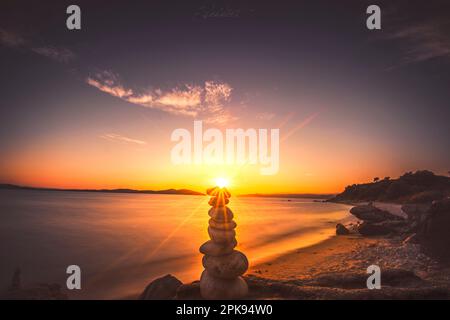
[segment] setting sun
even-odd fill
[[[229,182],[228,179],[221,177],[220,177],[215,180],[216,185],[220,187],[221,188],[229,186]]]

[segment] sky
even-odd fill
[[[346,185],[370,181],[375,177],[397,177],[405,172],[426,169],[445,175],[450,169],[450,105],[450,3],[446,1],[376,1],[381,9],[381,30],[368,30],[366,9],[373,1],[165,1],[44,1],[34,2],[5,0],[0,5],[0,183],[65,188],[124,188],[147,189],[185,188],[201,191],[214,184],[215,177],[224,176],[230,180],[230,189],[238,193],[333,193],[342,191]],[[178,128],[193,130],[194,120],[202,120],[205,128],[231,129],[235,128],[280,129],[280,170],[274,175],[261,175],[258,165],[219,165],[191,164],[175,165],[171,160],[171,133]],[[81,9],[81,30],[67,30],[66,7],[76,3]]]

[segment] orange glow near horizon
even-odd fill
[[[111,141],[90,132],[40,137],[38,142],[19,143],[11,150],[3,156],[0,165],[0,183],[8,183],[36,187],[87,189],[105,189],[126,188],[142,190],[189,189],[201,192],[215,184],[215,179],[222,177],[228,179],[231,184],[229,189],[235,194],[262,193],[341,193],[346,186],[355,183],[369,182],[376,176],[397,176],[408,170],[416,170],[418,166],[400,161],[391,161],[395,153],[385,141],[373,140],[370,144],[361,137],[340,132],[341,139],[331,139],[335,134],[332,127],[324,129],[317,123],[322,114],[313,120],[314,116],[292,124],[290,129],[284,123],[280,131],[280,166],[277,175],[265,176],[260,174],[260,165],[173,165],[170,158],[170,151],[174,144],[169,137],[174,128],[192,126],[192,121],[181,123],[168,123],[156,129],[152,127],[139,134],[130,134],[130,136],[143,141],[135,144],[133,140]],[[266,128],[279,126],[279,120],[271,124],[264,124]],[[248,128],[244,123],[237,127]]]
[[[62,150],[49,150],[44,153],[35,154],[32,150],[21,153],[17,160],[7,166],[2,175],[2,182],[37,187],[69,188],[80,189],[105,189],[126,188],[142,190],[157,190],[173,188],[178,189],[191,189],[197,191],[204,192],[205,188],[218,184],[217,177],[223,177],[234,194],[257,193],[334,193],[342,191],[347,184],[366,181],[373,177],[366,175],[370,168],[360,167],[341,166],[339,159],[335,156],[335,163],[339,171],[326,165],[325,160],[327,156],[323,155],[317,156],[318,160],[313,157],[301,157],[295,154],[287,156],[282,154],[279,174],[272,176],[261,176],[258,167],[248,165],[244,166],[172,165],[168,159],[156,159],[151,157],[152,151],[139,149],[117,154],[109,161],[100,155],[87,157],[76,156],[70,152],[66,153]],[[284,159],[302,159],[296,163],[290,163]],[[309,170],[301,170],[296,166],[303,166]],[[131,156],[134,161],[128,161]]]

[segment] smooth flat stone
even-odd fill
[[[235,230],[223,230],[217,229],[210,227],[208,227],[208,233],[210,237],[214,242],[221,243],[227,243],[231,242],[236,239],[235,238],[236,234]]]
[[[204,299],[213,300],[218,300],[223,299],[227,300],[240,299],[245,298],[248,294],[248,285],[242,277],[238,277],[233,279],[220,279],[213,276],[206,270],[204,270],[201,276],[200,281],[200,291],[201,295]]]
[[[213,228],[223,230],[231,230],[236,228],[237,226],[236,222],[232,220],[231,221],[223,222],[219,222],[211,218],[209,221],[209,226],[211,226]]]
[[[232,211],[227,207],[219,207],[217,208],[211,208],[208,212],[209,216],[213,219],[218,222],[228,222],[232,220],[234,216]]]
[[[234,240],[228,243],[223,243],[221,244],[210,240],[201,245],[199,249],[200,253],[207,255],[214,256],[218,256],[227,255],[233,252],[233,249],[237,246],[237,242],[234,238]]]
[[[211,206],[216,207],[222,207],[229,203],[229,199],[227,198],[221,198],[213,197],[209,200],[208,204]]]
[[[248,260],[244,254],[237,250],[233,250],[231,254],[220,256],[213,256],[205,255],[202,260],[203,265],[210,275],[222,279],[232,279],[242,275],[247,271],[249,265]]]

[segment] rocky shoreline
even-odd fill
[[[370,203],[353,207],[350,211],[359,221],[345,226],[339,223],[336,227],[337,237],[325,243],[291,253],[275,260],[254,267],[244,276],[249,288],[248,299],[450,299],[450,268],[446,261],[450,247],[449,238],[443,226],[449,226],[450,199],[443,199],[427,205],[405,205],[401,208],[406,214],[407,218],[379,209]],[[141,299],[160,299],[167,290],[171,290],[170,299],[201,299],[199,281],[183,285],[170,274],[149,284],[147,292],[158,283],[159,292],[153,291],[152,295],[141,295]],[[382,290],[369,290],[366,285],[367,275],[366,268],[373,264],[380,266],[382,273]],[[301,260],[305,257],[313,262],[308,264]],[[171,289],[161,283],[173,283]]]
[[[355,235],[349,235],[334,238],[321,244],[293,252],[269,262],[255,266],[244,276],[249,288],[249,294],[245,299],[334,299],[450,299],[450,268],[444,267],[439,263],[421,252],[419,244],[403,243],[401,239],[378,237],[366,238]],[[170,274],[150,283],[145,296],[141,294],[141,299],[166,299],[197,300],[201,299],[199,282],[195,281],[191,283],[183,284]],[[367,275],[366,271],[367,265],[378,264],[382,271],[382,290],[369,290],[366,286]],[[312,260],[309,264],[305,264],[305,260]],[[152,295],[147,294],[152,287]],[[174,285],[168,286],[169,281]],[[171,294],[167,295],[168,290]]]
[[[402,239],[406,243],[412,243],[419,244],[422,251],[442,262],[448,262],[450,258],[450,236],[447,230],[450,225],[450,198],[437,200],[430,203],[412,204],[405,204],[400,207],[406,218],[380,209],[375,206],[372,203],[354,206],[350,211],[359,221],[356,225],[345,226],[339,223],[336,227],[336,234],[339,235],[357,233],[363,236],[376,236],[397,237]]]

